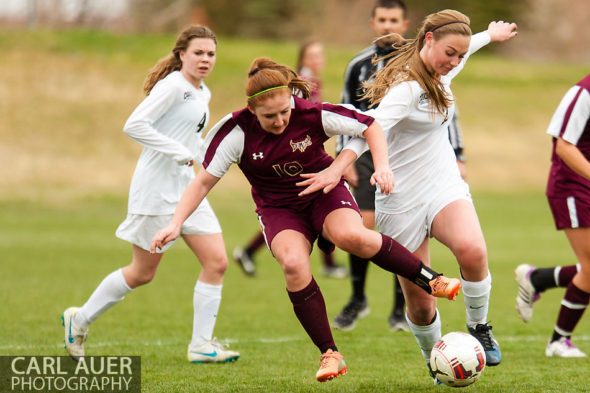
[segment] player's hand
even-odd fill
[[[394,177],[393,173],[389,167],[381,169],[376,169],[372,175],[370,179],[370,183],[374,186],[378,184],[382,193],[389,195],[393,191],[394,185]]]
[[[301,174],[301,177],[306,178],[306,180],[296,183],[297,186],[307,187],[297,195],[302,196],[307,195],[320,190],[325,194],[329,192],[340,182],[341,176],[339,172],[329,167],[319,172],[308,174]]]
[[[489,24],[487,31],[491,38],[491,42],[501,42],[509,40],[517,35],[517,25],[514,23],[510,23],[502,21],[494,21]]]
[[[160,229],[152,239],[150,246],[150,253],[155,254],[157,248],[161,248],[165,245],[171,241],[175,240],[180,234],[180,228],[170,223],[166,228]]]
[[[346,180],[352,187],[357,187],[358,185],[358,174],[355,167],[354,163],[353,163],[346,168],[342,175]]]

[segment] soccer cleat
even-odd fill
[[[427,366],[429,371],[430,376],[432,377],[434,385],[442,385],[443,383],[439,380],[438,380],[434,371],[433,371],[429,362],[427,362]],[[440,371],[436,371],[439,372],[440,374]]]
[[[409,332],[410,330],[409,326],[403,313],[403,311],[400,313],[395,310],[393,310],[388,319],[389,325],[391,331],[404,331]]]
[[[549,341],[545,350],[546,356],[550,357],[554,356],[558,357],[571,358],[575,358],[588,357],[585,353],[581,351],[574,345],[571,342],[567,337],[561,337],[560,339],[553,342]]]
[[[328,349],[328,351],[322,354],[320,360],[320,367],[316,374],[316,380],[320,382],[325,382],[332,379],[342,375],[346,374],[347,370],[346,365],[341,354],[337,351],[333,351],[332,349]]]
[[[332,324],[332,327],[340,330],[347,331],[353,330],[356,326],[356,321],[367,316],[370,311],[366,298],[361,301],[357,300],[356,298],[352,297],[348,304],[344,307],[340,314],[335,317]]]
[[[198,347],[190,347],[189,345],[187,356],[188,361],[192,363],[219,363],[232,362],[238,359],[240,355],[239,352],[229,350],[228,346],[218,342],[217,338],[213,338],[212,340],[206,342]]]
[[[330,266],[324,266],[322,272],[325,277],[330,278],[340,279],[348,277],[348,270],[345,266],[337,265],[334,265]]]
[[[529,322],[533,314],[533,305],[540,297],[539,293],[537,293],[530,279],[530,275],[536,268],[533,266],[526,264],[520,264],[515,271],[515,279],[519,286],[518,290],[518,294],[516,298],[516,305],[515,307],[519,315],[524,322]]]
[[[450,300],[454,301],[461,287],[461,281],[455,278],[448,278],[442,275],[439,275],[429,282],[431,290],[431,295],[437,297],[445,297]]]
[[[233,258],[239,265],[242,269],[245,274],[249,276],[256,276],[256,266],[254,261],[249,253],[245,250],[238,247],[233,250]]]
[[[79,309],[78,307],[71,307],[66,309],[62,315],[62,326],[64,326],[65,336],[64,338],[65,348],[69,354],[73,359],[78,360],[84,356],[84,342],[86,341],[88,329],[81,328],[75,323],[74,318]]]
[[[495,366],[500,364],[502,356],[500,348],[498,343],[491,332],[492,328],[488,323],[483,324],[478,324],[473,328],[468,327],[469,333],[477,339],[483,346],[486,357],[486,366]]]

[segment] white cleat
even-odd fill
[[[553,342],[549,341],[546,348],[546,356],[550,357],[554,356],[558,357],[571,358],[577,358],[588,357],[585,353],[581,351],[574,345],[573,345],[569,339],[565,337],[561,337],[560,339]]]
[[[516,309],[523,321],[528,323],[531,319],[533,314],[533,303],[539,299],[540,295],[536,292],[530,279],[530,275],[535,269],[534,265],[522,264],[515,269],[515,281],[519,284],[518,294],[516,298]]]
[[[194,363],[219,363],[232,362],[238,359],[240,355],[239,352],[229,350],[228,346],[218,342],[216,338],[214,338],[198,347],[189,347],[187,357],[189,362]]]
[[[75,324],[74,317],[79,310],[79,307],[71,307],[66,309],[62,315],[62,324],[64,327],[65,334],[64,341],[66,350],[73,359],[78,360],[84,356],[84,342],[86,341],[88,329],[82,328]]]

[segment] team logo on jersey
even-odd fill
[[[253,153],[252,155],[252,159],[255,160],[259,159],[263,159],[263,152],[258,152],[260,153]]]
[[[189,100],[193,99],[192,93],[189,91],[185,91],[184,94],[184,100],[185,102]]]
[[[306,134],[306,138],[302,141],[298,142],[293,142],[293,140],[290,140],[290,145],[294,153],[297,149],[298,150],[303,153],[306,149],[308,147],[312,145],[312,141],[310,136]]]
[[[352,206],[351,203],[352,202],[342,200],[340,201],[342,205],[345,205]]]
[[[422,93],[419,98],[419,105],[422,105],[428,103],[428,94],[426,93]]]

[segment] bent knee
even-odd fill
[[[473,242],[465,241],[455,247],[453,251],[458,261],[462,264],[466,264],[475,266],[479,264],[483,263],[487,261],[487,250],[485,244],[481,244],[478,242]]]

